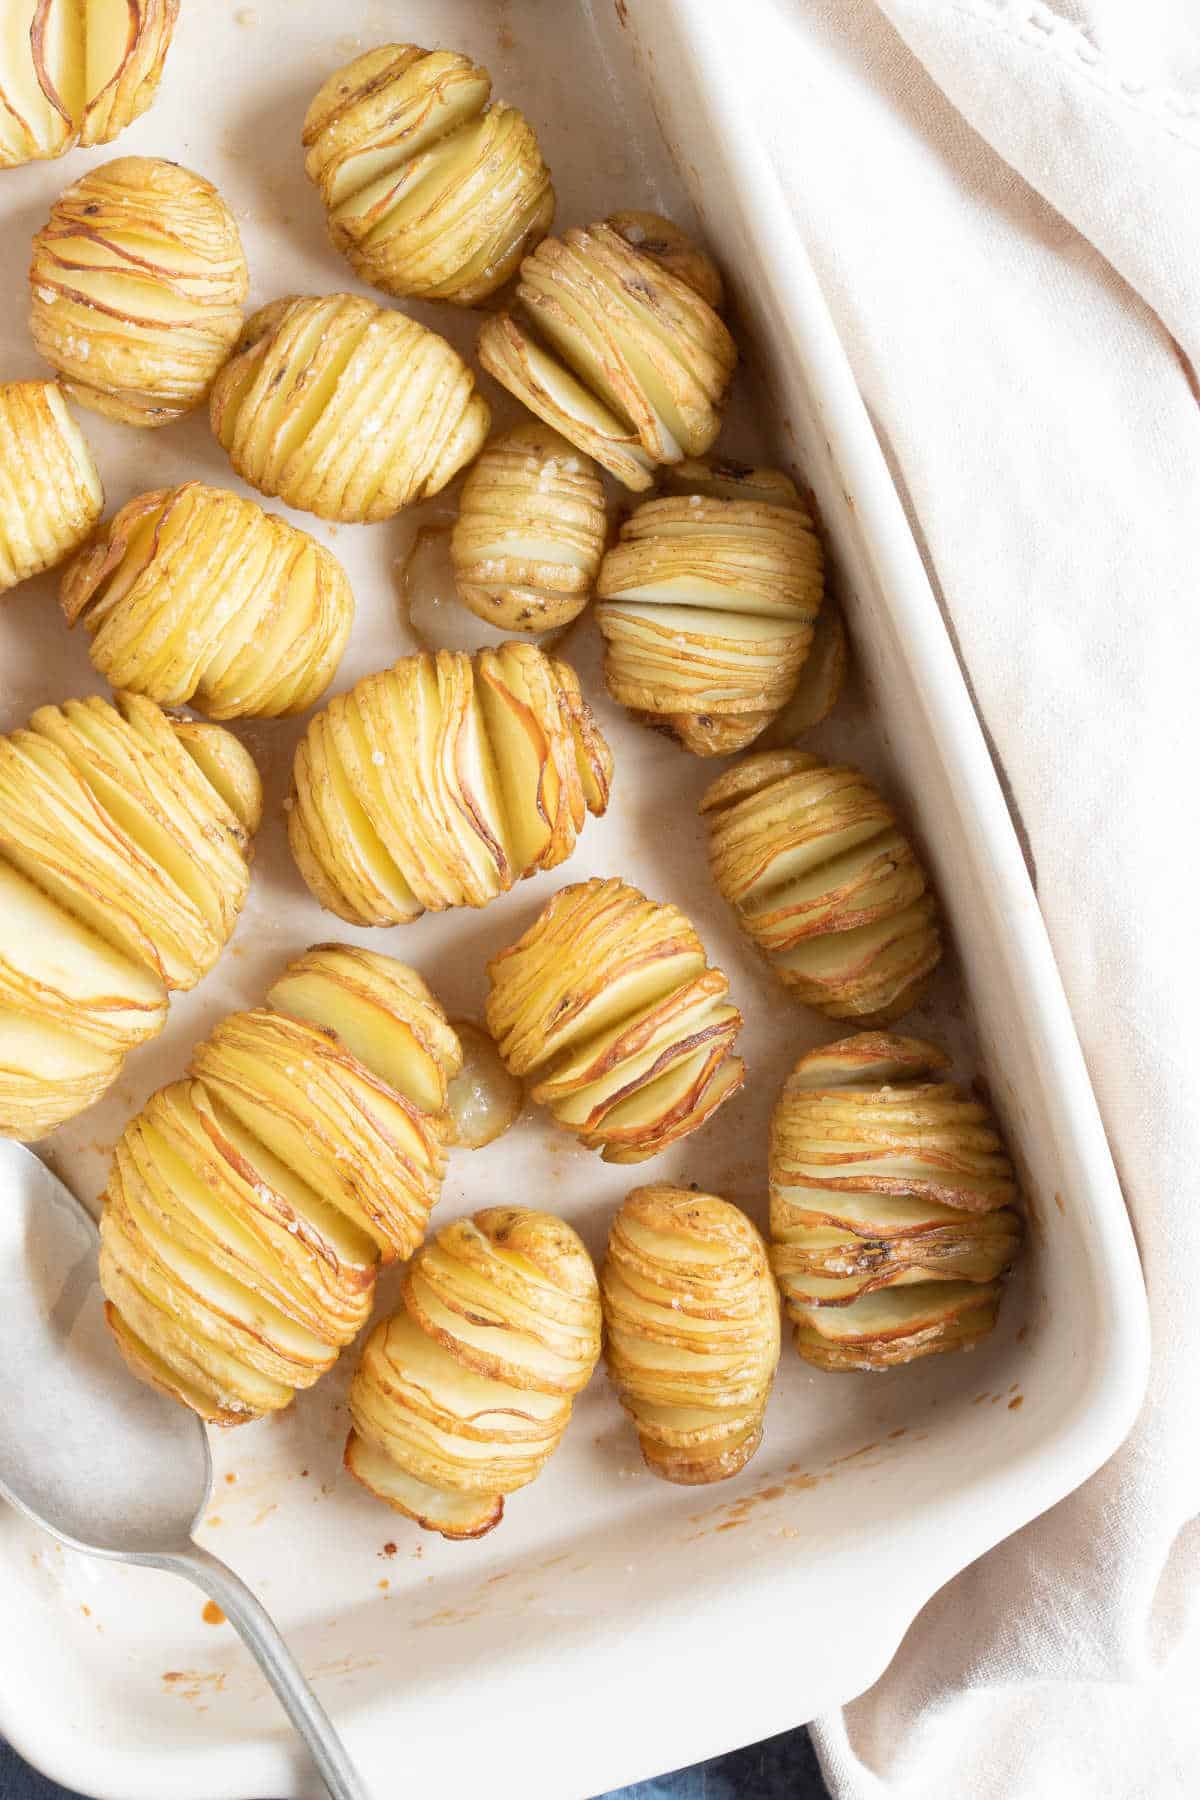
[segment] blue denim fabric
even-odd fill
[[[606,1800],[829,1800],[806,1731],[798,1729],[696,1766],[613,1792]],[[28,1768],[6,1744],[0,1741],[0,1800],[81,1800]]]

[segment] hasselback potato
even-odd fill
[[[262,805],[258,777],[250,758],[229,734],[212,725],[177,725],[143,697],[118,695],[114,705],[95,697],[37,710],[26,727],[0,738],[0,1134],[32,1141],[95,1101],[116,1077],[127,1051],[162,1028],[169,989],[190,989],[211,967],[231,934],[247,892],[249,844]]]
[[[412,44],[389,44],[367,51],[329,77],[310,104],[302,130],[306,171],[326,203],[331,237],[362,279],[391,294],[475,305],[508,281],[523,256],[548,230],[554,214],[554,191],[534,132],[519,110],[498,101],[488,105],[492,84],[487,70],[452,50],[428,51]]]
[[[89,447],[54,382],[26,381],[0,384],[0,593],[61,561],[87,538],[101,513],[104,498],[101,480]]]
[[[476,389],[472,372],[444,339],[400,313],[353,294],[283,298],[255,312],[212,388],[209,423],[237,473],[249,484],[295,508],[335,521],[366,523],[388,518],[410,503],[437,493],[480,450],[488,431],[491,410]]]
[[[502,630],[541,632],[565,626],[583,610],[590,596],[603,553],[607,526],[603,485],[593,464],[556,432],[540,422],[531,420],[490,441],[471,469],[464,483],[449,548],[459,597],[471,612]]]
[[[546,1213],[506,1206],[484,1210],[445,1228],[416,1254],[405,1274],[401,1311],[375,1328],[366,1346],[349,1395],[353,1425],[345,1451],[346,1469],[370,1491],[417,1522],[450,1538],[480,1537],[500,1521],[505,1496],[533,1480],[554,1450],[570,1418],[573,1398],[589,1381],[600,1351],[600,1307],[595,1273],[584,1245],[566,1223]]]
[[[140,495],[119,511],[64,574],[61,599],[69,624],[82,620],[90,636],[92,664],[115,686],[146,694],[163,705],[190,704],[215,719],[252,715],[275,716],[304,711],[318,699],[336,670],[352,623],[354,604],[349,582],[335,556],[306,533],[234,493],[193,482]]]
[[[770,1156],[772,1261],[801,1357],[827,1370],[880,1370],[930,1354],[969,1346],[993,1328],[1006,1274],[1021,1245],[1022,1228],[1015,1175],[987,1108],[945,1077],[950,1061],[934,1044],[881,1031],[853,1036],[800,1057],[783,1088],[772,1118]]]
[[[134,426],[161,427],[202,402],[239,333],[248,284],[246,263],[235,219],[211,182],[172,162],[126,156],[90,170],[62,193],[32,244],[30,325],[37,347],[58,372],[68,395],[91,409]]]
[[[709,860],[716,885],[786,987],[805,1003],[832,1017],[882,1025],[910,1009],[923,995],[942,952],[936,907],[924,871],[888,804],[856,769],[826,765],[813,755],[793,750],[752,753],[717,779],[704,794],[700,809],[709,829]]]
[[[659,1185],[633,1189],[613,1220],[601,1282],[608,1371],[625,1409],[632,1416],[647,1467],[665,1479],[682,1484],[704,1484],[734,1475],[748,1463],[761,1441],[763,1417],[780,1350],[779,1306],[765,1246],[751,1221],[725,1199],[692,1190]]]
[[[589,811],[599,817],[607,808],[612,759],[571,668],[530,644],[514,642],[471,655],[446,651],[405,656],[393,668],[365,678],[315,716],[297,750],[289,815],[290,844],[301,874],[321,904],[354,925],[390,925],[408,921],[426,910],[484,905],[528,874],[555,867],[571,854]]]
[[[813,523],[790,480],[780,472],[692,462],[673,472],[672,494],[641,503],[622,526],[619,541],[605,556],[598,577],[596,619],[606,640],[605,679],[612,697],[648,722],[660,724],[696,755],[728,754],[749,745],[792,696],[809,650],[823,595],[823,554]]]
[[[108,142],[149,107],[155,95],[177,15],[179,0],[6,0],[4,30],[0,37],[0,168],[60,155],[78,143],[86,147]]]
[[[737,355],[733,340],[711,304],[680,273],[678,244],[663,259],[632,243],[608,222],[546,238],[521,264],[516,310],[489,319],[481,329],[477,347],[483,367],[539,417],[632,490],[649,488],[658,465],[704,454],[716,438]]]
[[[588,1148],[600,1149],[606,1162],[644,1161],[698,1128],[743,1085],[744,1063],[731,1052],[742,1023],[723,972],[708,967],[705,952],[689,920],[673,905],[656,903],[622,881],[594,879],[559,890],[524,936],[489,963],[488,1027],[510,1072],[532,1081],[531,1094]]]
[[[159,1090],[126,1129],[117,1147],[104,1200],[100,1273],[110,1324],[133,1370],[216,1424],[232,1425],[281,1409],[325,1371],[368,1318],[378,1267],[411,1254],[423,1236],[440,1188],[450,1127],[446,1084],[461,1062],[458,1042],[437,1001],[418,974],[391,958],[346,945],[317,945],[292,963],[268,993],[266,1007],[228,1016],[194,1052],[188,1077]]]

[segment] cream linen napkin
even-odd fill
[[[1200,362],[1200,3],[1184,0],[738,0],[726,72],[772,152],[927,557],[1029,842],[1040,896],[1140,1239],[1152,1304],[1156,1351],[1149,1403],[1127,1446],[1082,1490],[970,1569],[928,1604],[875,1689],[814,1729],[828,1779],[840,1800],[1160,1800],[1200,1794],[1200,1523],[1200,1100],[1198,1094],[1200,835],[1200,413],[1194,369]]]

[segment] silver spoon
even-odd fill
[[[263,1606],[228,1566],[193,1541],[192,1534],[208,1503],[213,1475],[207,1435],[196,1416],[131,1376],[106,1325],[97,1273],[98,1230],[83,1207],[35,1155],[15,1143],[0,1140],[0,1496],[71,1548],[106,1558],[163,1569],[188,1577],[220,1607],[250,1649],[309,1749],[333,1800],[370,1800],[337,1734]]]

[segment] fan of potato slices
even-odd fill
[[[162,1029],[169,990],[190,989],[210,970],[232,932],[248,890],[250,842],[261,813],[261,790],[255,765],[238,742],[218,727],[171,720],[147,699],[121,694],[114,706],[96,697],[37,709],[27,725],[0,740],[0,1135],[35,1140],[98,1099],[116,1078],[127,1052]]]
[[[761,1442],[763,1415],[780,1354],[779,1304],[765,1246],[751,1221],[731,1203],[710,1194],[667,1186],[645,1186],[631,1192],[613,1220],[601,1282],[608,1373],[636,1427],[644,1459],[652,1472],[674,1483],[700,1485],[730,1477],[746,1466]]]
[[[440,1191],[451,1127],[446,1086],[462,1064],[459,1043],[434,995],[415,972],[391,958],[348,945],[324,944],[293,961],[267,994],[265,1007],[228,1016],[194,1052],[187,1077],[157,1092],[124,1131],[110,1172],[101,1224],[101,1276],[111,1325],[133,1370],[215,1424],[236,1425],[281,1409],[327,1370],[369,1317],[378,1269],[416,1249]]]
[[[809,753],[787,750],[753,753],[717,779],[703,796],[700,809],[708,828],[709,862],[716,885],[784,985],[802,1001],[833,1018],[883,1025],[911,1009],[923,996],[942,954],[937,907],[922,866],[889,805],[856,769],[828,766]]]
[[[423,1526],[450,1538],[476,1538],[491,1530],[502,1518],[505,1496],[534,1480],[556,1448],[571,1416],[573,1397],[586,1386],[599,1359],[601,1320],[596,1274],[583,1242],[565,1222],[544,1212],[506,1206],[488,1209],[446,1227],[414,1256],[405,1275],[401,1310],[376,1327],[366,1345],[349,1395],[353,1425],[345,1450],[345,1467],[368,1490]]]
[[[827,1370],[881,1370],[938,1352],[969,1347],[993,1328],[1008,1269],[1021,1246],[1022,1227],[1015,1174],[986,1106],[947,1078],[949,1058],[926,1041],[881,1032],[858,1034],[800,1057],[785,1084],[772,1117],[770,1156],[772,1262],[794,1330],[794,1343],[803,1359]]]
[[[602,815],[607,806],[613,761],[572,669],[529,643],[513,642],[469,656],[463,653],[415,653],[337,697],[314,719],[296,753],[289,822],[291,848],[304,879],[321,904],[354,925],[391,925],[415,919],[425,910],[485,905],[533,871],[553,868],[571,854],[588,814]]]

